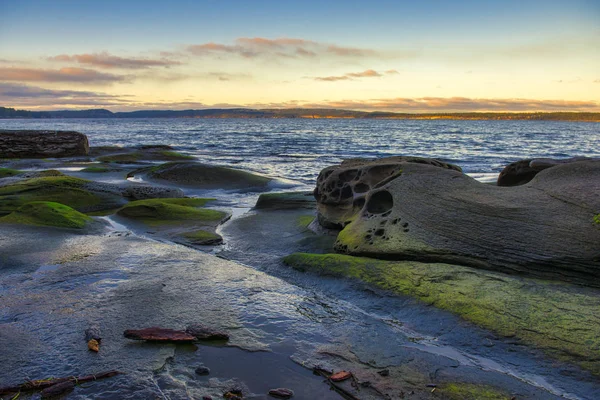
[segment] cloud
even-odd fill
[[[385,73],[386,74],[390,75],[395,74],[399,74],[399,71],[398,71],[394,69],[389,69],[391,70],[386,70]]]
[[[144,69],[154,67],[168,67],[182,64],[179,62],[165,58],[159,59],[137,58],[128,58],[112,55],[106,52],[101,53],[69,55],[65,54],[49,57],[47,60],[61,62],[78,62],[76,63],[91,65],[99,68],[108,69],[116,68],[127,69]]]
[[[361,72],[351,73],[347,73],[343,75],[339,76],[335,76],[317,77],[313,78],[314,80],[321,81],[326,81],[333,82],[331,81],[351,80],[354,78],[363,78],[380,77],[387,74],[399,73],[395,70],[389,70],[382,73],[376,71],[372,69],[369,69]]]
[[[37,82],[60,82],[83,83],[101,83],[103,84],[123,81],[128,77],[100,72],[94,70],[82,68],[62,68],[58,70],[46,69],[25,68],[5,67],[0,67],[0,81]]]
[[[56,90],[21,84],[0,82],[0,102],[5,105],[24,107],[40,107],[47,106],[51,107],[62,106],[120,106],[128,102],[127,96],[116,96],[98,92],[86,91],[62,90]]]
[[[423,97],[421,98],[405,98],[375,99],[363,101],[353,100],[331,101],[313,104],[302,104],[302,107],[333,108],[373,111],[408,112],[416,113],[429,112],[473,112],[477,111],[484,112],[522,112],[545,111],[579,111],[600,112],[600,103],[591,101],[546,100],[524,99],[488,99],[457,97],[446,98],[436,97]]]
[[[267,56],[283,58],[312,58],[318,56],[326,56],[350,58],[357,58],[375,56],[379,55],[375,50],[343,46],[296,38],[278,38],[272,39],[260,37],[249,38],[245,37],[241,37],[236,39],[233,44],[226,44],[210,42],[199,44],[189,45],[186,50],[192,54],[199,56],[216,55],[223,55],[227,54],[240,56],[246,58],[254,58]]]

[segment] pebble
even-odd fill
[[[195,369],[195,373],[202,376],[204,375],[208,375],[210,374],[210,370],[208,367],[202,366],[200,366]]]
[[[273,397],[285,399],[288,399],[294,396],[294,392],[292,390],[285,388],[275,388],[277,389],[273,389],[269,390],[268,394]]]

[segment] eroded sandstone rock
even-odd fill
[[[318,220],[323,227],[331,229],[341,229],[350,222],[358,211],[362,209],[365,204],[365,197],[370,190],[380,187],[393,180],[401,174],[405,165],[410,164],[424,164],[461,173],[460,167],[433,159],[416,157],[398,156],[379,159],[352,159],[344,161],[339,165],[326,168],[322,170],[318,177],[314,196],[317,200]]]
[[[590,158],[582,157],[573,157],[575,158],[563,159],[561,160],[545,158],[533,159],[527,159],[514,162],[506,166],[499,175],[497,182],[497,186],[516,186],[524,184],[530,181],[542,170],[555,166],[567,163],[591,160]]]
[[[571,280],[588,285],[600,286],[600,231],[593,218],[600,210],[600,159],[558,165],[540,172],[528,184],[510,188],[499,187],[481,183],[455,170],[439,168],[430,165],[403,163],[401,171],[394,171],[391,179],[384,180],[368,192],[360,209],[350,223],[340,232],[336,244],[336,251],[356,255],[364,255],[390,259],[411,259],[435,262],[446,262],[537,276]]]

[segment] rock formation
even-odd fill
[[[318,221],[324,228],[339,229],[346,225],[359,210],[363,208],[366,195],[370,190],[384,185],[397,177],[401,174],[405,164],[409,163],[424,164],[460,172],[460,167],[433,159],[414,157],[397,156],[379,159],[352,159],[344,161],[338,166],[333,166],[323,169],[318,177],[314,195],[317,201]]]
[[[514,162],[506,166],[499,175],[497,182],[497,186],[516,186],[524,184],[532,180],[540,171],[557,165],[574,162],[590,160],[590,158],[582,157],[576,157],[572,158],[559,160],[555,159],[542,158],[536,159],[527,159]]]
[[[0,158],[47,158],[60,157],[83,156],[87,155],[89,151],[89,145],[87,137],[82,133],[71,131],[39,131],[17,130],[0,130]]]
[[[344,165],[323,170],[316,191],[320,223],[335,221],[346,227],[338,235],[336,250],[344,253],[390,259],[410,259],[435,262],[446,262],[537,276],[571,280],[600,287],[600,227],[593,218],[600,212],[600,160],[564,163],[541,171],[527,184],[518,187],[506,188],[481,183],[456,170],[409,162],[393,166],[382,165],[378,168],[349,168]],[[332,188],[326,193],[323,188]]]

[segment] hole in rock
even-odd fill
[[[385,230],[383,229],[377,229],[379,230],[375,231],[374,235],[379,236],[383,236],[385,232]]]
[[[359,183],[354,186],[355,193],[364,193],[370,190],[370,186],[364,183]]]
[[[393,198],[390,192],[384,190],[373,193],[367,203],[367,208],[368,212],[375,214],[380,214],[385,213],[391,210],[393,206]]]
[[[350,186],[345,186],[342,188],[341,195],[341,200],[344,200],[353,197],[353,192]]]
[[[361,198],[354,200],[353,205],[355,207],[363,209],[365,203],[365,199],[364,198]]]

